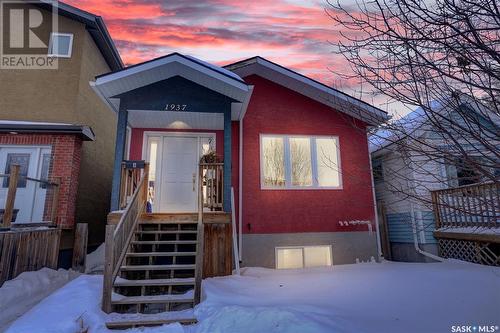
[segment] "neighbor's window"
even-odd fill
[[[341,183],[338,137],[330,137],[286,136],[268,135],[261,135],[261,182],[262,188],[274,189],[285,188],[341,188]]]
[[[482,181],[482,176],[475,166],[475,162],[481,165],[483,163],[480,157],[470,157],[470,161],[466,161],[461,158],[456,158],[454,162],[447,165],[447,173],[448,181],[449,185],[453,187],[474,184]]]
[[[49,172],[51,160],[51,154],[49,153],[45,153],[42,155],[41,162],[41,174],[40,179],[46,181],[50,180],[49,179]],[[39,185],[40,188],[46,189],[47,187],[47,183],[43,182],[42,181]]]
[[[384,173],[382,160],[381,158],[377,158],[372,160],[372,166],[373,178],[375,183],[383,182],[384,180]]]
[[[72,51],[73,38],[73,34],[65,33],[51,33],[49,44],[48,55],[56,57],[64,57],[68,58],[71,57]]]
[[[307,246],[285,247],[279,247],[275,248],[276,268],[279,269],[288,269],[310,267],[332,266],[332,249],[330,245],[323,245],[321,246]]]
[[[29,165],[30,161],[30,153],[7,153],[7,159],[4,174],[10,174],[12,165],[20,165],[19,172],[19,176],[17,186],[17,188],[26,188],[27,184],[27,180],[26,178],[28,174]],[[3,188],[9,188],[9,177],[5,177],[3,181]]]

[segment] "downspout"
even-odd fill
[[[242,180],[243,174],[243,133],[243,115],[240,120],[239,127],[239,175],[238,180],[239,180],[238,203],[238,250],[240,264],[242,261],[242,203],[243,195],[242,197],[243,183],[243,178]]]
[[[370,171],[370,175],[372,191],[373,205],[375,220],[376,233],[377,249],[377,261],[380,262],[381,260],[382,254],[381,247],[380,232],[379,227],[378,212],[376,198],[374,181],[373,176],[372,164],[371,155],[369,147],[370,146],[369,141],[368,134],[367,132],[367,137],[368,155]]]
[[[249,84],[249,92],[245,101],[242,107],[242,113],[240,117],[239,130],[239,174],[238,181],[239,179],[238,190],[238,250],[240,264],[242,261],[242,227],[243,191],[243,120],[246,113],[251,96],[253,92],[254,86]]]
[[[415,217],[414,207],[414,203],[410,200],[410,207],[412,227],[413,241],[416,252],[424,256],[440,262],[446,261],[445,259],[428,252],[421,249],[418,240],[418,235]],[[414,185],[414,172],[413,167],[410,160],[408,164],[411,174],[411,180],[407,178],[408,189],[415,189]],[[406,158],[400,154],[403,159]],[[416,197],[416,192],[415,195]]]

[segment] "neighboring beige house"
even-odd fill
[[[110,193],[114,155],[117,116],[92,90],[89,84],[98,75],[121,69],[123,64],[103,21],[100,17],[59,2],[58,11],[58,30],[55,34],[50,26],[40,26],[36,32],[37,36],[47,45],[47,54],[57,53],[58,69],[0,69],[0,121],[20,121],[12,122],[14,129],[8,127],[9,122],[4,123],[0,131],[3,137],[0,141],[0,150],[17,146],[19,150],[27,145],[35,147],[39,140],[36,136],[48,133],[52,135],[64,133],[66,125],[77,125],[89,129],[95,136],[89,135],[74,147],[80,151],[74,154],[73,164],[79,165],[79,170],[75,170],[76,179],[70,179],[72,192],[77,188],[76,200],[61,203],[67,215],[59,223],[64,231],[60,249],[68,249],[72,247],[73,226],[77,223],[89,223],[89,246],[96,245],[103,241],[106,215],[109,211]],[[23,4],[27,6],[49,15],[52,8],[47,5]],[[33,135],[28,141],[13,141],[16,134]],[[51,47],[56,39],[60,41],[59,49],[56,53]],[[4,173],[6,167],[5,162],[0,167],[0,173]],[[55,123],[47,127],[47,123]]]

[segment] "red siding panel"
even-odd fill
[[[243,229],[245,233],[283,233],[304,232],[367,231],[367,225],[351,226],[340,226],[339,221],[361,220],[370,220],[374,225],[374,212],[368,149],[365,124],[286,88],[257,76],[250,76],[245,79],[247,83],[254,85],[254,90],[244,119],[243,132],[244,167],[243,172]],[[259,134],[335,135],[339,137],[343,190],[260,190],[260,155]],[[233,185],[237,185],[237,179],[233,173]],[[237,159],[236,153],[233,162],[233,171]]]

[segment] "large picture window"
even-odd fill
[[[306,189],[325,188],[336,189],[341,188],[341,176],[340,159],[338,137],[316,136],[272,135],[262,135],[260,144],[261,156],[261,187],[264,189]]]

